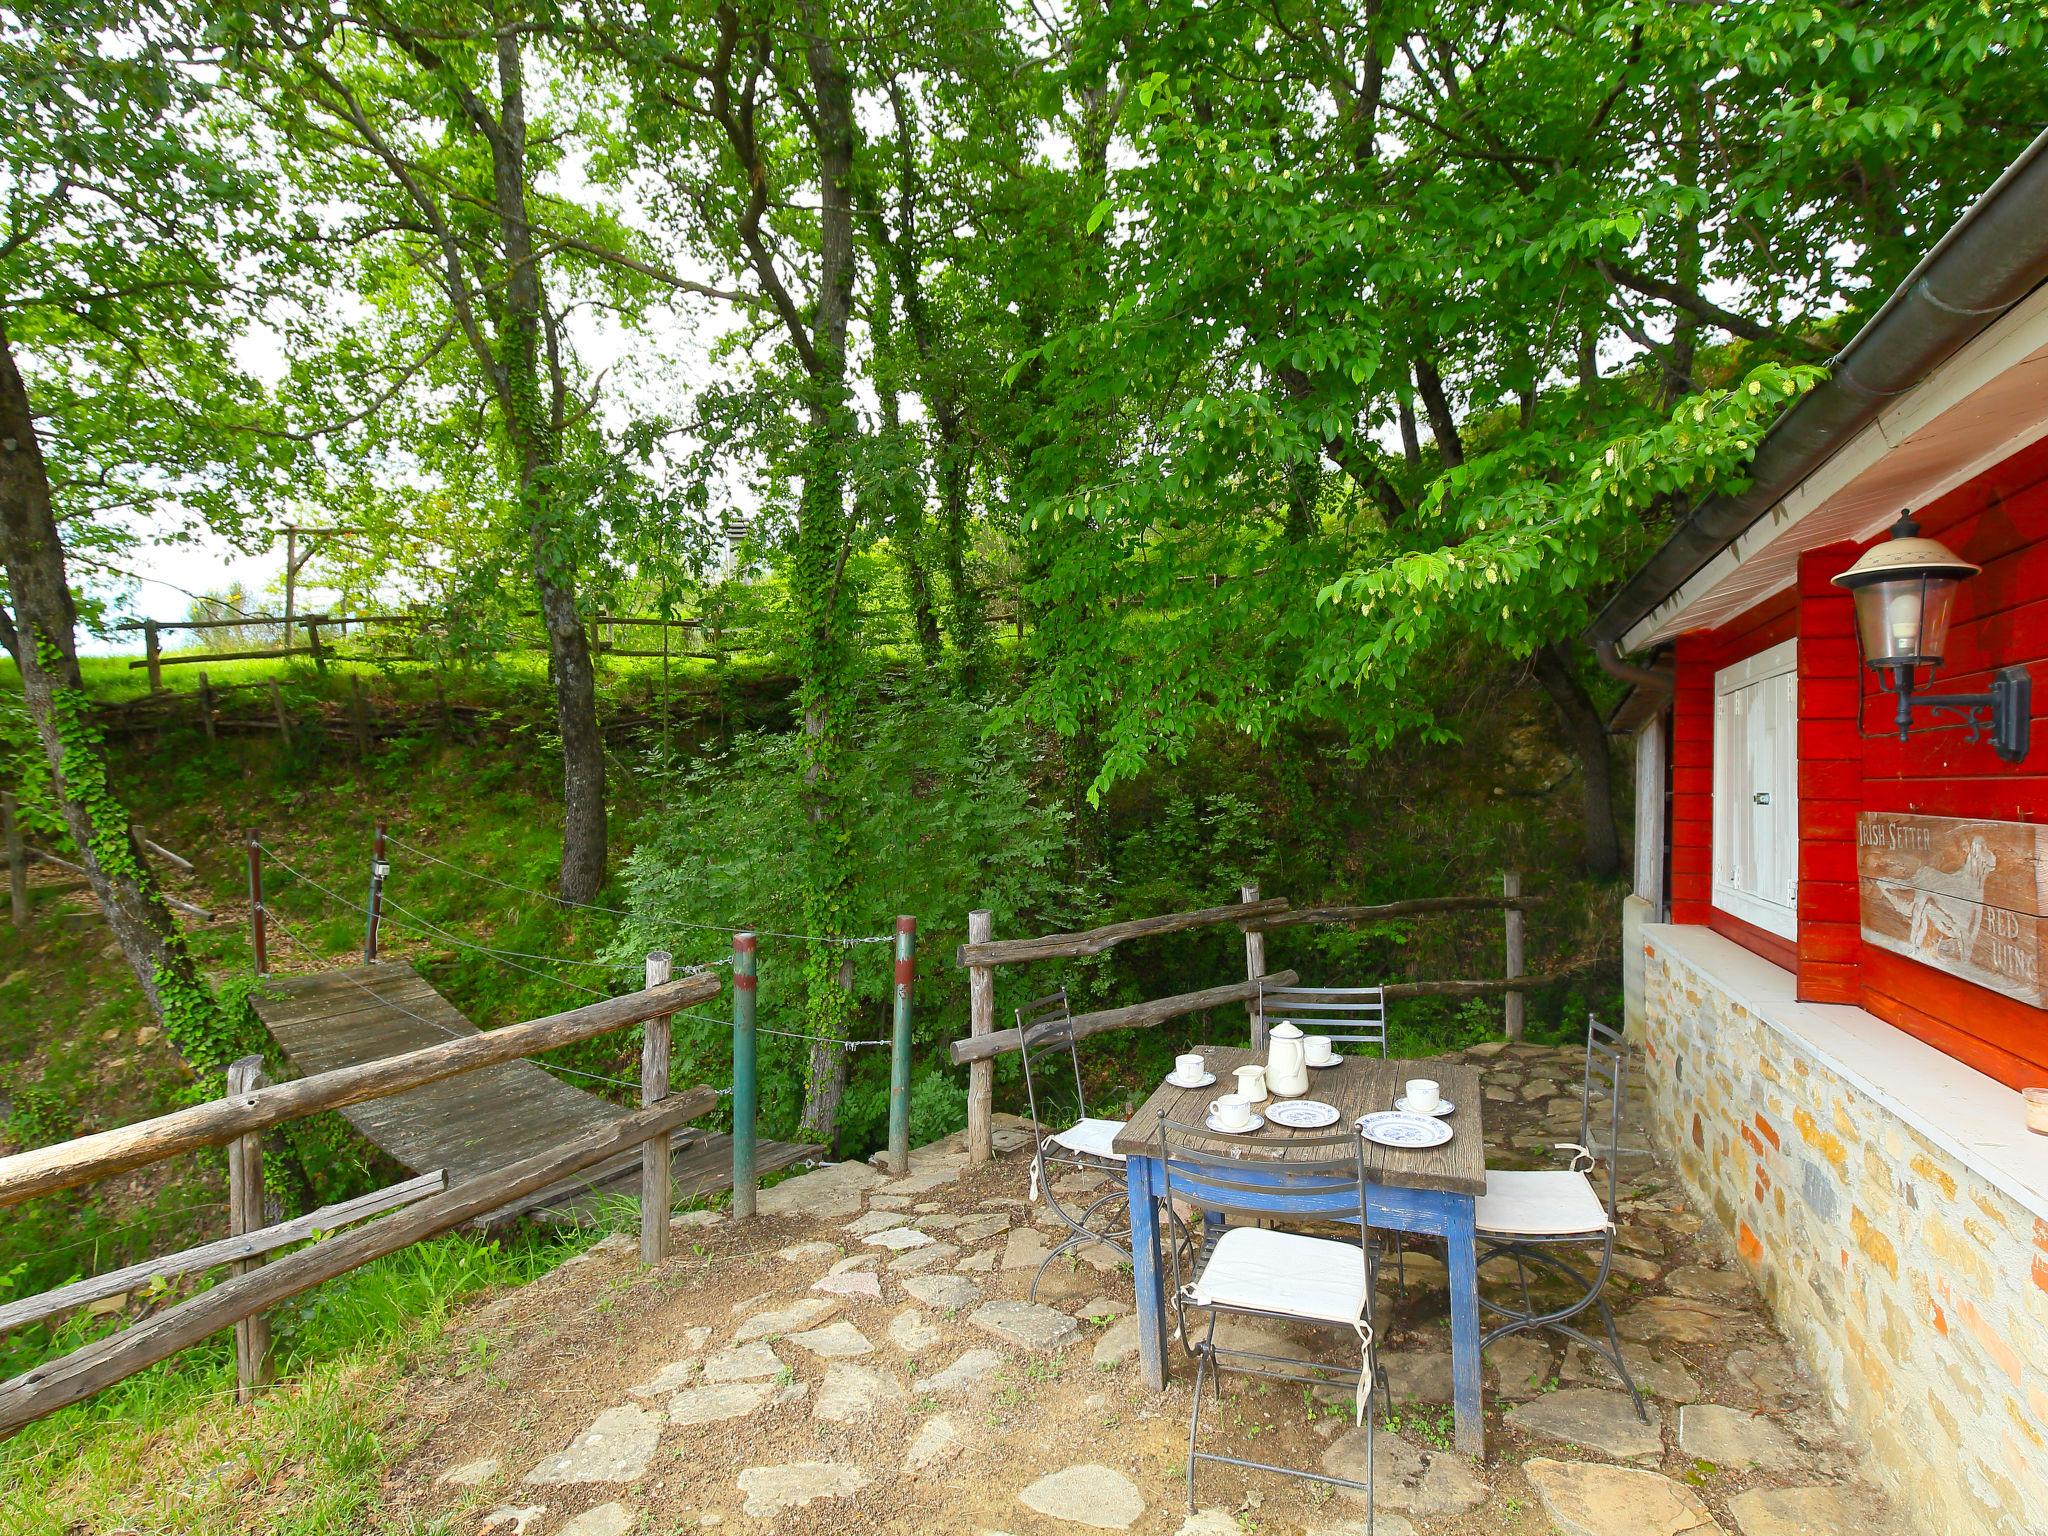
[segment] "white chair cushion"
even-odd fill
[[[1073,1152],[1095,1156],[1118,1162],[1125,1161],[1124,1154],[1112,1151],[1112,1141],[1124,1130],[1126,1122],[1091,1118],[1085,1118],[1075,1125],[1048,1138]]]
[[[1183,1293],[1189,1304],[1245,1307],[1319,1321],[1358,1326],[1365,1307],[1365,1263],[1359,1248],[1342,1242],[1265,1228],[1235,1227],[1222,1232],[1196,1280]]]
[[[1604,1232],[1610,1225],[1607,1213],[1590,1180],[1583,1173],[1568,1171],[1488,1171],[1485,1191],[1477,1198],[1475,1214],[1477,1228],[1480,1233],[1524,1237],[1564,1237]]]

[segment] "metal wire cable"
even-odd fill
[[[608,995],[600,990],[518,965],[513,957],[600,969],[615,973],[619,967],[610,963],[502,949],[468,940],[434,923],[387,896],[382,903],[386,911],[379,918],[422,935],[436,937],[460,947],[491,956],[530,974],[601,997]],[[342,906],[367,916],[369,911],[367,907],[335,892],[290,864],[266,845],[260,845],[281,869]],[[402,913],[412,921],[389,918],[389,911]],[[681,974],[693,974],[698,967],[684,970]]]
[[[865,1047],[891,1046],[895,1043],[890,1039],[864,1040],[840,1040],[832,1037],[756,1026],[756,1033],[841,1046],[850,1051]]]
[[[441,866],[500,888],[531,896],[561,906],[625,917],[634,916],[628,910],[568,899],[552,893],[506,881],[436,855],[386,830],[387,841]],[[804,942],[846,946],[892,942],[894,935],[847,937],[822,936],[761,929],[746,930],[743,924],[711,924],[664,918],[660,920],[664,926],[725,934],[752,930],[757,936]]]
[[[560,906],[620,916],[631,916],[625,910],[596,904],[577,901],[552,893],[512,883],[455,863],[410,842],[387,830],[386,837],[388,843],[401,847],[433,863],[500,888],[533,896]]]

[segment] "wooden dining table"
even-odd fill
[[[1484,1443],[1474,1209],[1485,1182],[1481,1075],[1475,1066],[1451,1059],[1395,1059],[1353,1053],[1332,1067],[1312,1069],[1306,1098],[1336,1107],[1341,1127],[1367,1113],[1390,1109],[1408,1078],[1434,1078],[1453,1107],[1451,1140],[1431,1149],[1386,1149],[1378,1180],[1368,1190],[1367,1219],[1372,1227],[1444,1238],[1446,1245],[1452,1336],[1455,1445],[1463,1453],[1483,1457]],[[1154,1391],[1164,1389],[1169,1331],[1158,1207],[1166,1190],[1158,1130],[1161,1115],[1183,1125],[1202,1125],[1211,1101],[1234,1088],[1233,1073],[1242,1065],[1263,1062],[1263,1053],[1242,1049],[1197,1046],[1217,1082],[1195,1090],[1164,1081],[1127,1121],[1111,1145],[1125,1160],[1131,1218],[1135,1297],[1143,1378]],[[1294,1133],[1269,1121],[1257,1136],[1272,1139],[1254,1147],[1236,1135],[1216,1134],[1214,1146],[1244,1145],[1248,1176],[1260,1161],[1287,1163],[1286,1139],[1329,1134],[1329,1130]]]

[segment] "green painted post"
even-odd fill
[[[891,1071],[888,1158],[891,1172],[900,1177],[908,1171],[911,1076],[911,1054],[916,924],[914,916],[900,914],[896,920],[895,941],[894,1009]]]
[[[733,962],[733,1196],[732,1211],[735,1219],[751,1218],[755,1213],[758,1181],[756,1170],[756,1123],[758,1092],[756,1055],[757,941],[755,933],[745,930],[735,935]]]

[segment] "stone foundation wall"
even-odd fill
[[[1659,943],[1653,929],[1645,939],[1645,1049],[1656,1133],[1700,1209],[1718,1222],[1855,1438],[1870,1449],[1869,1473],[1887,1484],[1912,1530],[1963,1536],[2020,1536],[2048,1529],[2048,1223],[1938,1146],[1787,1032],[1766,1021],[1715,980],[1708,967]]]

